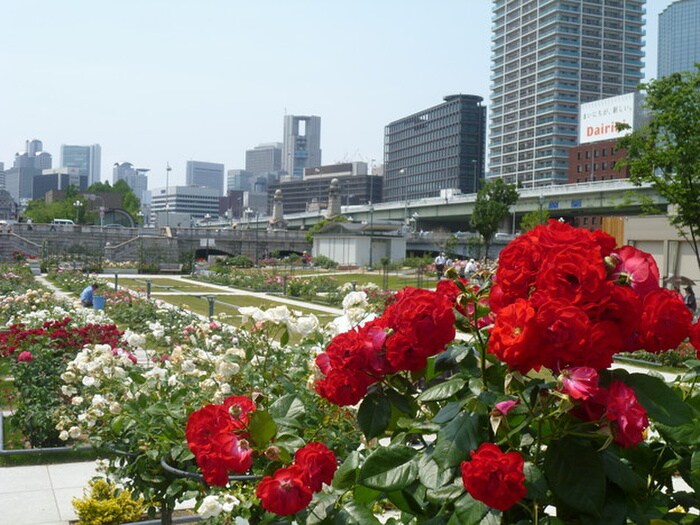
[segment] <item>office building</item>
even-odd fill
[[[5,171],[5,188],[16,202],[19,203],[33,199],[33,181],[35,177],[41,176],[43,170],[52,168],[52,156],[48,153],[43,151],[43,145],[41,141],[37,140],[27,140],[25,144],[25,152],[21,154],[17,153],[14,160],[13,167]]]
[[[80,176],[86,176],[87,180],[88,186],[101,181],[101,148],[99,144],[95,144],[86,146],[74,145],[62,145],[60,152],[60,167],[78,168]]]
[[[148,201],[147,189],[148,185],[148,174],[149,169],[139,168],[135,168],[130,162],[124,162],[113,164],[113,175],[112,179],[114,184],[120,180],[124,180],[143,204]]]
[[[221,196],[217,189],[200,186],[191,186],[173,186],[155,189],[151,193],[151,212],[154,222],[160,225],[167,224],[175,226],[168,218],[163,216],[171,213],[178,217],[188,216],[190,220],[189,224],[181,223],[180,227],[188,227],[208,215],[212,218],[218,218],[219,210],[219,200]]]
[[[659,14],[658,33],[657,78],[684,71],[695,71],[695,63],[700,62],[700,0],[677,0],[671,4]]]
[[[438,197],[443,189],[457,189],[464,193],[473,193],[477,191],[484,164],[486,109],[482,104],[482,97],[462,94],[445,97],[442,103],[388,124],[384,133],[384,171],[383,202],[407,201],[427,197]]]
[[[261,144],[252,149],[246,151],[245,171],[257,174],[271,174],[269,173],[279,174],[282,169],[282,157],[283,143],[268,143],[266,144]]]
[[[42,175],[32,178],[32,199],[42,199],[50,190],[63,191],[67,191],[71,185],[81,192],[87,190],[87,175],[81,175],[79,168],[68,168],[62,167],[42,170]]]
[[[219,197],[224,195],[224,164],[196,161],[187,161],[186,168],[186,185],[191,186],[197,186],[215,189],[219,192]]]
[[[321,149],[320,145],[321,125],[321,119],[317,116],[306,116],[284,115],[284,133],[282,157],[282,167],[288,180],[299,180],[303,178],[304,169],[310,167],[316,167],[321,165]]]
[[[327,208],[330,183],[333,179],[338,179],[340,188],[341,206],[366,204],[370,202],[381,202],[383,177],[368,174],[366,162],[352,162],[309,168],[305,168],[303,180],[284,180],[269,186],[267,194],[268,207],[271,211],[274,195],[277,189],[282,190],[284,213],[288,214],[308,212],[321,214]]]
[[[5,186],[5,178],[4,163],[0,161],[0,189],[3,189]]]
[[[579,104],[635,91],[642,78],[645,0],[493,0],[492,73],[488,177],[499,177],[523,187],[532,187],[568,182],[568,149],[576,145]]]

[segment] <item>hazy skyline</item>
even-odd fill
[[[11,168],[15,153],[24,151],[24,140],[40,139],[58,167],[61,144],[102,145],[102,180],[111,180],[112,164],[125,161],[149,170],[149,189],[165,185],[166,162],[172,166],[170,184],[184,184],[186,160],[223,163],[227,170],[245,167],[245,150],[266,142],[281,142],[284,114],[320,115],[323,164],[359,160],[382,163],[384,126],[392,121],[440,103],[445,95],[460,93],[480,95],[488,108],[491,46],[491,2],[487,0],[442,0],[432,3],[415,0],[396,0],[339,2],[263,0],[257,2],[161,0],[98,2],[83,0],[11,0],[0,7],[4,26],[0,34],[0,57],[5,71],[0,99],[0,162]],[[658,15],[672,0],[647,0],[645,78],[655,77]]]

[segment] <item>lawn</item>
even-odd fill
[[[181,281],[176,279],[164,278],[151,279],[152,285],[151,290],[154,294],[160,292],[192,292],[213,293],[220,292],[220,289],[207,286],[202,283],[191,281]],[[119,285],[143,292],[147,289],[145,280],[137,278],[120,278]]]
[[[241,323],[241,317],[238,311],[238,307],[250,306],[254,306],[265,309],[286,304],[270,300],[261,299],[257,297],[242,294],[233,296],[227,295],[216,296],[216,300],[214,308],[214,315],[218,317],[221,313],[225,315],[224,322],[238,327]],[[170,295],[157,297],[157,293],[154,297],[174,305],[182,307],[201,315],[208,315],[209,309],[208,300],[204,297],[200,297],[189,295]],[[338,316],[308,308],[302,308],[291,305],[287,305],[290,310],[299,311],[305,314],[313,313],[319,320],[322,326]]]

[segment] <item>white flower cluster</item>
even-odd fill
[[[223,512],[230,512],[241,503],[239,499],[230,494],[220,494],[218,495],[209,495],[204,498],[197,509],[197,512],[202,519],[214,518]],[[248,520],[238,517],[237,517],[234,525],[248,525]]]
[[[304,315],[300,312],[296,311],[290,311],[287,306],[283,305],[274,307],[264,310],[257,307],[240,307],[239,311],[243,318],[244,323],[252,320],[257,324],[269,323],[280,326],[285,325],[291,334],[307,337],[319,330],[320,324],[317,317],[312,314]]]
[[[363,291],[350,291],[345,297],[342,302],[344,312],[342,316],[336,318],[326,325],[325,329],[326,335],[332,338],[341,333],[349,331],[356,326],[361,325],[376,318],[376,314],[368,313],[370,306],[367,299],[367,294]]]

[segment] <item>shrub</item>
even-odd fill
[[[331,269],[338,267],[338,263],[328,257],[321,255],[316,256],[313,261],[315,266],[320,268]]]
[[[120,489],[114,484],[103,479],[96,479],[89,483],[90,495],[84,494],[84,499],[73,498],[72,504],[79,519],[76,525],[115,525],[139,520],[143,514],[145,507],[143,499],[134,500],[131,496],[131,491],[124,489]]]

